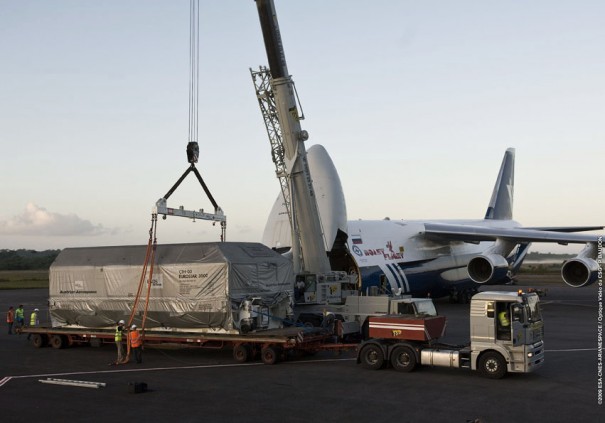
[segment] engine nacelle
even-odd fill
[[[594,259],[586,257],[576,257],[565,262],[562,267],[561,272],[562,277],[565,283],[570,286],[576,288],[590,285],[596,281],[599,267],[598,263]]]
[[[474,282],[482,284],[487,283],[495,283],[507,276],[509,269],[509,263],[503,256],[496,254],[490,254],[488,255],[480,255],[475,257],[470,260],[467,269],[470,277]]]

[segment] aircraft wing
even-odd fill
[[[494,241],[500,238],[518,243],[525,242],[549,242],[562,244],[577,243],[597,242],[598,235],[594,235],[567,233],[561,233],[564,231],[544,230],[540,230],[533,228],[525,228],[521,227],[511,228],[502,228],[485,226],[441,223],[428,223],[424,223],[426,235],[455,240],[471,242],[488,241]],[[603,227],[594,227],[591,229],[600,229]]]
[[[604,228],[603,226],[581,226],[583,227],[577,226],[575,227],[525,227],[522,229],[528,229],[540,231],[544,231],[563,232],[568,233],[600,230]]]

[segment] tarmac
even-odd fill
[[[115,346],[35,349],[24,335],[8,335],[5,326],[0,333],[0,415],[2,421],[70,421],[105,422],[109,421],[152,422],[168,421],[189,422],[398,422],[476,422],[546,421],[550,422],[605,421],[603,406],[597,404],[597,284],[581,289],[568,288],[561,284],[549,287],[546,296],[542,298],[546,353],[544,366],[531,374],[510,374],[502,380],[490,380],[468,370],[422,367],[411,373],[400,373],[391,369],[367,370],[356,364],[355,353],[339,355],[329,352],[266,366],[259,361],[242,364],[235,363],[230,350],[170,349],[146,349],[143,354],[143,363],[109,366],[116,356]],[[47,290],[13,290],[0,292],[0,307],[4,310],[24,304],[27,321],[33,308],[39,308],[41,325],[48,324]],[[468,342],[468,305],[450,304],[444,300],[436,300],[438,312],[448,317],[447,335],[443,341],[458,344]],[[39,381],[49,378],[105,383],[99,388],[45,384]],[[139,394],[130,393],[130,383],[145,382],[150,390]],[[515,290],[524,286],[491,286],[488,290]]]

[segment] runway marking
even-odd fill
[[[128,373],[154,371],[178,370],[195,369],[218,368],[248,366],[262,366],[266,364],[259,362],[257,363],[240,363],[230,364],[208,365],[173,367],[140,368],[134,369],[122,369],[98,371],[72,372],[41,374],[12,376],[7,376],[0,380],[0,387],[4,386],[8,382],[13,379],[18,379],[35,378],[61,376],[80,375],[102,374],[121,373]],[[325,362],[346,361],[357,360],[353,358],[343,358],[339,359],[328,359],[305,361],[292,361],[283,364],[295,364],[316,363]]]

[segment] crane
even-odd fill
[[[261,67],[259,71],[251,71],[259,103],[271,144],[272,154],[289,218],[292,232],[292,261],[298,284],[304,282],[305,292],[313,294],[307,302],[341,302],[345,294],[344,285],[354,284],[346,272],[332,270],[326,251],[326,247],[306,153],[305,142],[308,138],[308,132],[302,129],[300,121],[305,118],[299,111],[299,104],[294,83],[288,71],[274,4],[272,0],[256,0],[265,47],[269,63],[269,68]]]

